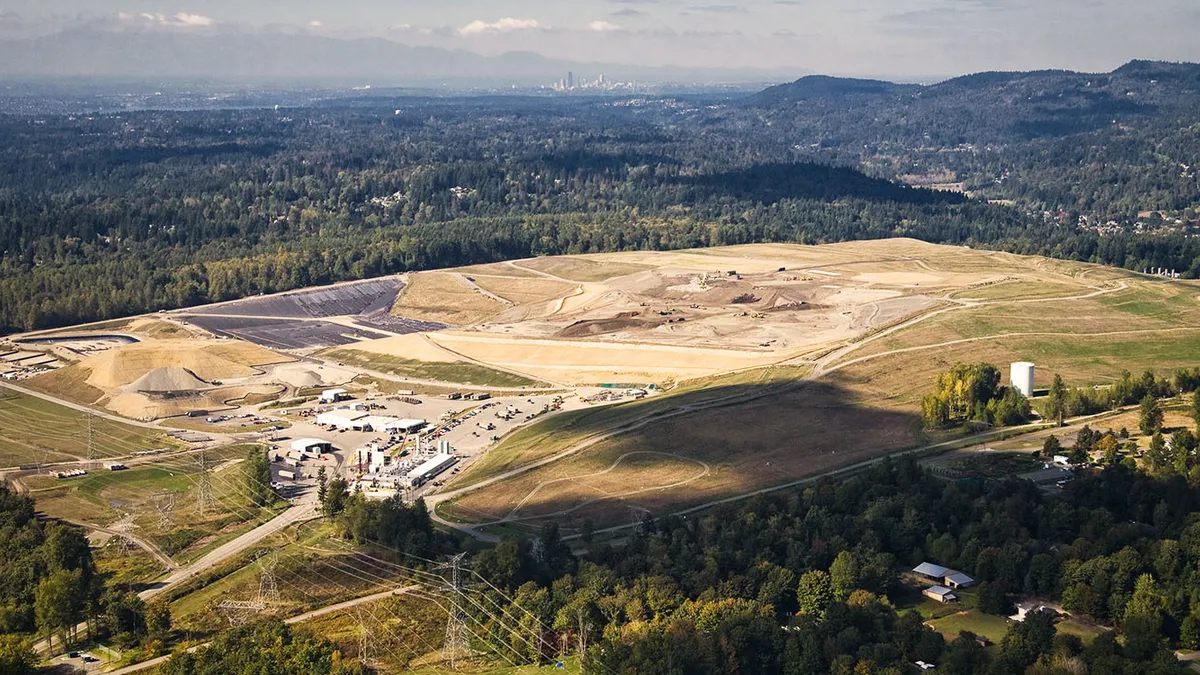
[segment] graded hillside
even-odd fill
[[[826,350],[904,319],[952,304],[957,294],[987,293],[996,288],[1041,286],[1043,292],[1073,294],[1094,292],[1104,279],[1078,278],[1073,270],[1039,259],[904,240],[890,240],[821,246],[757,245],[665,252],[634,252],[529,259],[459,271],[416,274],[393,310],[397,314],[456,325],[458,329],[347,345],[339,354],[363,350],[412,361],[466,361],[567,386],[619,383],[667,383],[784,362]]]
[[[119,388],[156,369],[172,367],[186,369],[202,380],[210,382],[249,377],[261,371],[256,367],[290,360],[265,349],[244,342],[204,340],[149,340],[108,350],[83,361],[79,365],[90,370],[89,384],[103,388]]]
[[[27,386],[76,403],[100,405],[129,418],[147,420],[183,414],[195,410],[215,410],[227,407],[227,402],[253,395],[268,395],[280,392],[284,378],[265,375],[265,366],[290,362],[288,358],[252,344],[235,340],[215,340],[189,330],[190,338],[158,339],[147,337],[145,332],[136,332],[144,339],[134,342],[105,342],[92,351],[79,351],[74,364],[27,379]],[[155,332],[161,332],[173,323],[160,321],[153,327],[140,318],[132,326],[149,327]],[[78,340],[89,340],[88,334],[80,334]]]
[[[124,456],[143,451],[176,447],[176,442],[168,438],[161,431],[120,423],[105,417],[84,415],[78,410],[0,386],[0,466],[11,467],[23,464],[82,460],[87,458],[89,445],[89,425],[91,430],[92,447],[97,458]]]
[[[631,509],[662,514],[791,483],[820,472],[940,440],[944,434],[921,431],[921,398],[931,391],[936,376],[957,362],[991,362],[1006,373],[1009,362],[1035,361],[1038,387],[1046,387],[1057,373],[1071,386],[1102,385],[1116,380],[1124,370],[1169,375],[1175,368],[1200,366],[1200,282],[1177,281],[1098,266],[895,239],[813,247],[773,245],[662,253],[608,254],[599,258],[659,266],[609,280],[589,304],[517,325],[487,325],[429,336],[437,344],[478,361],[567,381],[585,379],[623,362],[630,377],[639,372],[673,375],[681,386],[663,396],[613,407],[568,413],[533,426],[508,439],[452,482],[447,495],[433,498],[441,516],[498,535],[516,529],[533,532],[550,518],[570,527],[626,524]],[[647,315],[600,318],[618,307],[626,311],[648,300],[688,318],[682,329],[649,322]],[[748,347],[746,336],[771,330],[776,343]],[[754,311],[733,317],[728,309],[738,299]],[[590,320],[603,324],[589,334],[580,330]],[[703,268],[727,270],[721,276],[697,274]],[[678,359],[691,352],[690,373]],[[725,348],[697,347],[706,342]]]

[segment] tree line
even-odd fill
[[[144,112],[87,118],[52,117],[40,125],[20,116],[0,120],[0,242],[0,332],[44,328],[210,302],[346,279],[531,256],[767,242],[814,243],[901,236],[1137,268],[1166,267],[1200,278],[1200,240],[1183,232],[1105,234],[1006,206],[966,200],[958,195],[915,189],[863,174],[849,158],[796,154],[799,140],[749,121],[745,108],[662,110],[630,116],[595,104],[541,109],[527,104],[459,101],[425,104],[401,115],[354,107],[275,111]]]

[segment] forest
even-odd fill
[[[475,649],[516,653],[526,663],[553,663],[564,640],[582,656],[584,673],[905,673],[917,661],[935,664],[945,673],[1181,673],[1173,649],[1200,647],[1200,526],[1193,514],[1200,506],[1200,485],[1185,472],[1145,472],[1118,462],[1079,470],[1078,477],[1053,495],[1017,478],[946,480],[908,460],[886,461],[848,480],[826,479],[799,492],[760,496],[746,503],[725,505],[695,517],[645,520],[617,547],[596,541],[583,556],[575,556],[551,523],[533,541],[509,539],[471,555],[471,567],[497,589],[490,602],[511,602],[519,626],[476,616]],[[978,611],[1001,616],[1012,614],[1016,599],[1035,597],[1098,627],[1088,641],[1058,628],[1063,616],[1038,612],[1010,625],[1002,640],[987,648],[969,632],[943,637],[912,608],[917,591],[903,573],[925,559],[962,570],[980,582],[976,590]],[[431,554],[424,515],[394,500],[372,508],[396,511],[388,526],[365,538],[381,515],[349,508],[338,518],[347,536],[386,555]]]
[[[1193,172],[1199,97],[1191,67],[1133,63],[1102,78],[1060,73],[978,75],[929,87],[805,80],[749,99],[717,94],[671,98],[554,100],[519,97],[342,99],[300,108],[129,112],[118,114],[5,115],[0,125],[0,333],[54,327],[354,278],[539,255],[689,247],[768,241],[810,243],[903,236],[1144,269],[1159,266],[1200,278],[1200,238],[1194,237],[1198,184]],[[952,173],[971,195],[906,186],[916,176]]]
[[[1049,492],[1019,478],[947,478],[923,469],[912,459],[887,460],[847,479],[824,479],[810,487],[720,506],[695,517],[646,519],[616,546],[584,536],[589,551],[576,556],[551,522],[532,540],[507,539],[470,555],[471,568],[496,588],[489,602],[513,604],[513,616],[526,616],[519,625],[501,625],[480,614],[475,644],[479,649],[518,651],[525,663],[551,663],[565,639],[581,655],[585,673],[903,673],[916,661],[937,664],[939,673],[1180,673],[1173,649],[1200,649],[1200,475],[1195,432],[1188,428],[1165,430],[1155,394],[1195,390],[1197,370],[1183,370],[1168,378],[1123,376],[1119,403],[1142,396],[1142,432],[1156,435],[1143,463],[1118,457],[1124,434],[1083,429],[1072,451],[1077,477]],[[1065,617],[1043,612],[1010,624],[1001,642],[985,648],[973,634],[942,635],[912,608],[919,591],[905,572],[925,560],[964,571],[980,583],[974,593],[979,612],[1003,617],[1012,614],[1017,599],[1035,598],[1097,628],[1088,641],[1057,627]],[[432,531],[422,505],[408,507],[396,500],[371,504],[354,495],[336,518],[343,537],[401,559],[451,553],[454,543]],[[986,390],[992,379],[986,363],[950,371]],[[1188,395],[1194,423],[1200,428],[1200,395]],[[1171,451],[1162,453],[1163,431],[1174,431]],[[1047,440],[1047,455],[1060,452],[1056,441]]]
[[[14,493],[4,486],[0,486],[0,653],[0,672],[15,675],[37,672],[34,638],[46,639],[52,647],[75,643],[81,639],[80,624],[86,626],[83,635],[111,637],[115,644],[131,649],[139,648],[152,655],[162,650],[171,630],[170,612],[161,604],[147,604],[128,588],[113,584],[97,570],[89,543],[83,531],[76,527],[37,518],[35,500]]]

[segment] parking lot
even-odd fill
[[[481,454],[496,443],[503,436],[545,414],[554,411],[559,395],[544,394],[533,396],[504,396],[482,401],[470,400],[451,400],[445,397],[425,396],[383,396],[352,400],[335,405],[307,406],[300,409],[287,411],[292,427],[278,434],[276,444],[286,449],[291,439],[310,438],[329,440],[345,460],[343,468],[345,475],[353,474],[353,451],[372,443],[397,453],[407,450],[409,456],[415,455],[418,435],[427,454],[434,452],[440,441],[448,442],[459,457],[472,458]],[[332,430],[316,425],[316,412],[354,404],[369,407],[363,414],[412,419],[425,419],[429,425],[419,434],[413,434]],[[561,399],[561,406],[579,406],[578,396]]]

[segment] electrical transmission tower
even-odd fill
[[[466,613],[464,608],[463,587],[461,576],[461,563],[466,553],[460,553],[453,558],[449,564],[442,567],[450,570],[450,579],[447,589],[450,593],[451,603],[443,649],[443,659],[449,663],[451,669],[455,669],[459,654],[469,655],[469,646],[467,635]]]
[[[377,647],[375,637],[377,620],[372,612],[368,610],[364,613],[362,604],[355,606],[360,631],[359,640],[359,659],[362,664],[369,667],[376,661]],[[368,628],[368,619],[372,625]]]
[[[200,449],[195,458],[199,470],[198,489],[198,508],[202,516],[213,506],[215,501],[211,481],[211,477],[209,472],[210,468],[207,462],[205,449]]]
[[[159,492],[152,495],[152,507],[158,514],[158,526],[160,530],[166,530],[172,526],[171,513],[174,509],[176,496],[174,492]]]
[[[275,574],[275,570],[278,564],[278,558],[274,555],[260,559],[260,574],[258,595],[258,599],[264,606],[279,603],[279,593]]]
[[[643,507],[629,504],[628,508],[632,525],[636,532],[641,530],[645,527],[647,519],[650,515],[650,511]]]
[[[274,570],[279,562],[275,556],[261,558],[259,562],[260,569],[258,593],[252,600],[226,600],[215,605],[218,612],[224,615],[229,622],[231,626],[242,626],[253,616],[262,613],[268,606],[279,602],[279,594]]]

